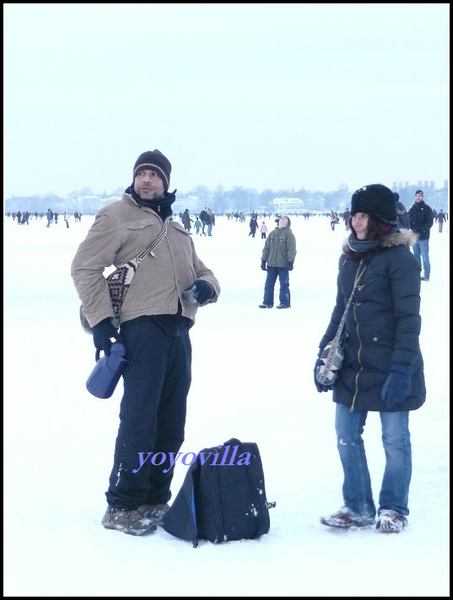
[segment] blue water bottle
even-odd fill
[[[110,398],[113,393],[127,363],[126,357],[127,351],[126,346],[121,342],[117,341],[112,344],[110,356],[103,355],[100,359],[100,351],[96,349],[96,363],[86,383],[87,390],[93,395],[98,398]]]

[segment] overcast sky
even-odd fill
[[[144,151],[159,148],[172,162],[171,188],[186,192],[197,186],[233,188],[335,190],[344,183],[352,190],[369,183],[434,181],[437,188],[449,177],[449,4],[228,4],[21,4],[3,3],[4,28],[4,197],[52,193],[63,195],[88,186],[97,194],[131,184],[134,161]]]

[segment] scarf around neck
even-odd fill
[[[176,188],[172,193],[165,192],[163,197],[151,199],[142,199],[134,190],[133,186],[129,186],[125,191],[125,193],[130,194],[132,197],[140,206],[144,206],[150,208],[164,221],[168,217],[172,216],[172,210],[171,206],[175,201]]]
[[[347,242],[349,248],[354,252],[361,253],[365,253],[381,246],[381,240],[359,240],[354,237],[350,235]]]

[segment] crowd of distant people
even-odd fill
[[[27,224],[28,226],[30,220],[42,220],[45,216],[47,220],[47,228],[52,224],[58,224],[59,213],[49,208],[46,213],[37,211],[33,212],[29,212],[28,210],[22,211],[18,211],[6,212],[5,215],[11,218],[19,224]],[[80,211],[75,211],[73,215],[75,222],[81,222],[82,214]],[[69,228],[69,220],[70,216],[68,212],[64,210],[63,218],[67,228]]]
[[[212,229],[215,224],[215,214],[211,208],[204,207],[200,213],[195,215],[195,219],[193,220],[187,207],[184,212],[179,212],[179,217],[183,224],[185,230],[191,233],[192,224],[194,224],[196,235],[212,237]]]
[[[193,226],[197,235],[207,236],[211,237],[216,216],[211,208],[204,207],[199,213],[190,214],[189,208],[179,213],[179,217],[185,229],[190,232]],[[254,238],[256,233],[260,232],[261,239],[266,239],[267,233],[267,227],[264,220],[277,216],[278,213],[254,211],[250,213],[242,211],[224,213],[228,220],[244,223],[250,216],[249,227],[249,236]],[[13,211],[4,214],[19,224],[28,224],[32,220],[41,220],[46,216],[48,228],[53,224],[58,224],[59,213],[49,208],[47,212]],[[306,220],[314,216],[324,216],[329,218],[331,230],[334,231],[336,226],[342,221],[346,231],[350,230],[349,222],[351,214],[348,207],[342,212],[332,211],[323,213],[308,211],[294,213],[294,216],[301,216]],[[399,195],[395,193],[397,207],[398,227],[403,228],[409,228],[408,215],[406,208],[399,200]],[[444,225],[448,219],[448,213],[441,209],[437,211],[432,208],[433,220],[438,226],[438,232],[442,233]],[[75,211],[72,215],[76,223],[81,221],[83,214],[79,211]],[[67,228],[69,227],[70,214],[64,210],[63,218]]]

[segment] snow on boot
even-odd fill
[[[346,529],[354,529],[366,527],[374,524],[375,520],[374,516],[368,515],[359,515],[344,505],[339,511],[327,517],[321,517],[320,521],[323,524],[332,527]]]
[[[376,524],[376,528],[379,532],[384,533],[398,533],[406,527],[408,523],[407,519],[403,516],[392,510],[382,510],[379,515]]]
[[[154,505],[146,504],[141,506],[136,510],[145,517],[149,519],[157,525],[163,526],[163,521],[165,514],[169,511],[170,507],[166,502],[161,504]]]
[[[108,507],[101,523],[106,529],[115,529],[124,533],[134,535],[145,535],[153,532],[157,530],[156,524],[151,520],[143,515],[137,510],[124,510]]]

